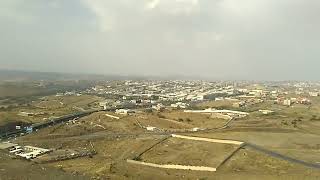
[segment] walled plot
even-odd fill
[[[172,134],[170,138],[158,144],[141,155],[133,160],[129,160],[126,162],[148,166],[157,168],[174,169],[186,170],[205,171],[209,171],[213,172],[217,170],[219,166],[232,156],[238,149],[242,147],[243,143],[238,141],[223,140],[204,138],[176,135]]]

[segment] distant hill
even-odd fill
[[[30,71],[10,70],[0,70],[0,81],[42,81],[40,80],[47,81],[60,81],[81,80],[100,80],[117,79],[121,79],[124,77],[118,76],[107,76],[103,75],[85,74],[76,74],[66,73],[46,72],[38,72]]]
[[[146,76],[138,75],[115,75],[111,74],[107,75],[97,74],[66,73],[48,72],[23,71],[21,70],[6,70],[0,69],[0,81],[42,81],[40,80],[47,81],[59,81],[82,80],[96,81],[113,80],[199,80],[204,78],[190,76],[176,75],[151,76],[150,75]]]

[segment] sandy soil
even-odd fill
[[[169,139],[158,145],[146,153],[142,157],[142,161],[154,163],[159,164],[171,164],[186,165],[199,166],[218,167],[221,162],[238,147],[233,145],[215,143],[203,142],[181,139],[173,138],[169,138]]]
[[[216,122],[204,116],[190,116],[186,114],[180,115],[183,119],[182,124],[163,120],[156,115],[144,114],[123,117],[117,120],[105,116],[103,111],[80,119],[77,123],[73,124],[50,127],[24,137],[18,138],[17,142],[28,145],[33,145],[46,148],[78,149],[89,150],[93,148],[99,153],[92,158],[86,157],[64,161],[38,165],[53,168],[53,174],[57,173],[62,180],[66,170],[66,177],[69,173],[78,172],[82,175],[84,174],[90,177],[95,177],[115,179],[212,179],[312,179],[320,179],[320,171],[277,159],[250,149],[243,149],[238,152],[214,173],[202,172],[195,172],[180,170],[167,170],[129,164],[125,160],[134,158],[138,154],[166,136],[153,134],[142,129],[136,124],[136,118],[143,123],[166,128],[184,128],[192,125],[205,124],[212,127],[217,126]],[[249,142],[280,153],[303,160],[316,163],[320,161],[319,146],[319,136],[315,133],[309,133],[298,128],[287,128],[273,124],[274,120],[262,119],[248,119],[247,127],[245,122],[234,122],[229,129],[217,131],[192,133],[188,135],[221,139],[228,139]],[[233,150],[233,146],[199,142],[171,138],[142,155],[142,161],[157,163],[174,163],[186,165],[193,165],[216,166],[227,154]],[[41,177],[42,171],[35,169],[28,170],[23,169],[26,161],[6,159],[11,165],[6,170],[4,161],[0,161],[0,177],[16,177],[10,169],[19,169],[19,173],[26,173],[28,177]],[[167,118],[179,122],[175,119],[183,112],[167,113]],[[314,122],[300,127],[307,128],[318,124]],[[271,124],[271,127],[264,127],[263,124]],[[188,117],[193,121],[187,122]],[[96,123],[104,127],[96,126]],[[314,127],[311,131],[317,131]]]

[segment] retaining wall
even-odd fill
[[[203,138],[195,137],[187,136],[172,134],[172,137],[178,138],[191,140],[202,141],[210,142],[215,143],[231,144],[237,145],[241,145],[245,142],[238,141],[228,140],[215,139],[207,138]]]
[[[115,119],[120,119],[120,117],[115,116],[107,114],[105,114],[105,116]]]
[[[191,166],[177,165],[173,165],[165,164],[163,165],[151,163],[142,162],[128,159],[127,162],[129,163],[142,165],[152,167],[159,168],[170,169],[185,170],[200,171],[204,171],[215,172],[216,170],[216,168],[200,166]]]

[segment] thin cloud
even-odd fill
[[[139,0],[135,1],[129,0],[65,0],[45,1],[37,0],[25,2],[18,0],[2,0],[0,4],[0,33],[2,38],[0,42],[0,67],[17,68],[46,71],[87,72],[102,73],[148,75],[169,75],[174,74],[203,76],[211,78],[242,79],[317,79],[320,53],[318,43],[320,39],[320,24],[317,18],[320,14],[320,1],[316,0],[305,1],[301,0],[245,0],[241,1],[235,0]]]

